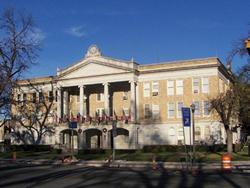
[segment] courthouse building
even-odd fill
[[[134,60],[126,61],[103,56],[100,50],[97,46],[91,45],[87,51],[84,58],[78,62],[69,66],[64,69],[58,69],[56,76],[37,78],[19,81],[21,87],[15,90],[15,95],[18,101],[21,102],[29,98],[36,103],[44,96],[48,96],[47,99],[54,104],[49,114],[48,124],[55,127],[55,134],[49,134],[44,137],[43,144],[48,144],[66,146],[73,140],[75,148],[83,149],[86,148],[111,148],[115,142],[116,148],[123,149],[141,148],[145,145],[171,145],[184,144],[184,140],[189,143],[189,134],[187,129],[183,132],[181,108],[195,104],[195,137],[196,143],[202,144],[211,142],[216,143],[225,143],[225,131],[217,116],[209,111],[209,99],[225,91],[231,81],[231,75],[217,57],[169,62],[164,62],[156,64],[138,64]],[[74,138],[70,139],[71,131],[69,128],[69,122],[77,122],[77,127],[73,132]],[[112,135],[112,122],[117,121],[116,137],[114,141]],[[38,88],[39,90],[29,87],[30,82]],[[15,109],[13,113],[18,113]]]

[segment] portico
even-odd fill
[[[58,118],[62,119],[65,118],[69,119],[76,118],[81,118],[79,119],[90,117],[95,118],[96,116],[103,117],[102,116],[115,118],[123,116],[129,117],[131,123],[136,123],[136,81],[122,81],[120,82],[110,82],[91,84],[82,84],[77,86],[73,86],[61,87],[57,90],[57,108]]]

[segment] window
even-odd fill
[[[128,100],[128,91],[124,91],[123,94],[123,100]]]
[[[170,97],[170,95],[174,95],[174,81],[172,80],[168,80],[167,83],[167,93]]]
[[[183,95],[183,80],[176,80],[176,94],[179,95]]]
[[[184,142],[184,137],[183,128],[179,128],[178,131],[178,145],[182,145]]]
[[[179,137],[183,137],[184,136],[183,132],[183,128],[179,128],[178,131],[178,135]]]
[[[149,97],[150,95],[150,83],[145,83],[143,84],[144,92],[144,97]]]
[[[223,82],[220,78],[219,80],[219,92],[222,93],[224,92]]]
[[[154,81],[152,87],[152,94],[153,96],[157,96],[159,91],[159,83],[156,81]]]
[[[204,111],[204,116],[208,116],[209,114],[209,106],[210,108],[209,103],[208,101],[204,101],[203,103]]]
[[[153,119],[159,119],[160,115],[160,112],[159,105],[152,105],[152,109]]]
[[[200,114],[200,102],[199,101],[195,101],[194,103],[195,107],[195,113],[193,113],[197,116],[201,115]]]
[[[182,112],[183,102],[179,102],[178,101],[177,106],[178,111],[177,116],[180,117],[182,116]]]
[[[174,103],[170,102],[168,105],[168,116],[169,118],[173,118],[175,116],[175,112]]]
[[[151,111],[150,104],[145,104],[144,107],[144,115],[145,119],[151,118]]]
[[[32,102],[35,103],[36,103],[36,93],[33,93],[32,96]]]
[[[17,103],[20,104],[21,102],[21,95],[19,93],[17,96]]]
[[[209,93],[209,78],[205,77],[207,78],[202,78],[202,92],[205,93]]]
[[[57,103],[58,97],[58,91],[56,89],[55,94],[55,100]]]
[[[210,137],[210,129],[211,128],[207,127],[205,129],[205,138],[207,141]]]
[[[123,115],[127,117],[129,116],[129,109],[127,108],[123,108]]]
[[[43,102],[44,101],[44,97],[42,92],[39,92],[39,102]]]
[[[201,138],[201,132],[200,127],[195,127],[195,141],[199,141]]]
[[[193,92],[194,94],[198,94],[199,92],[199,78],[193,78]]]
[[[172,126],[169,130],[169,136],[175,136],[175,130]]]
[[[103,93],[97,93],[97,101],[100,101],[98,102],[103,101],[104,98]]]
[[[53,102],[53,91],[49,91],[49,102]]]
[[[104,109],[102,108],[97,108],[96,111],[96,116],[102,117],[105,113],[104,114]]]
[[[27,94],[25,92],[23,95],[23,103],[26,104],[27,100]]]

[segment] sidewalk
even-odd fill
[[[7,166],[10,164],[18,164],[39,165],[70,165],[68,164],[75,165],[85,167],[103,167],[120,168],[151,169],[153,164],[151,163],[153,162],[143,161],[126,161],[118,160],[114,162],[109,163],[106,161],[90,161],[78,160],[71,163],[64,163],[63,164],[61,160],[52,160],[40,159],[36,160],[32,159],[18,159],[14,161],[10,159],[0,159],[0,166]],[[158,169],[177,170],[183,170],[187,169],[187,165],[191,165],[184,162],[156,162],[155,164]],[[219,162],[204,162],[200,163],[195,163],[192,168],[200,171],[209,170],[221,170],[221,163]],[[232,161],[232,170],[240,172],[250,173],[250,161]]]

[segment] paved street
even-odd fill
[[[51,187],[55,188],[60,187],[68,188],[87,187],[120,187],[118,188],[127,187],[145,187],[149,188],[158,187],[218,187],[248,187],[249,183],[250,174],[245,174],[235,173],[231,174],[211,173],[202,173],[195,176],[175,171],[167,171],[163,170],[159,171],[153,171],[150,169],[146,170],[101,168],[75,166],[71,165],[66,166],[44,165],[35,166],[27,165],[17,165],[13,164],[11,165],[1,165],[0,170],[0,187],[16,187],[20,188],[25,187]]]

